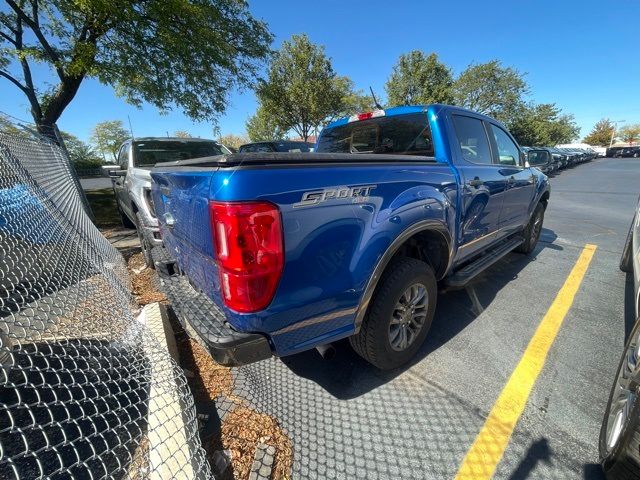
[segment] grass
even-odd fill
[[[109,188],[85,191],[85,193],[95,218],[96,227],[112,227],[121,225],[121,220],[118,211],[113,189]]]

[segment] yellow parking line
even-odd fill
[[[518,420],[521,415],[534,384],[543,367],[549,350],[572,304],[597,247],[598,246],[587,244],[548,311],[536,330],[519,362],[495,403],[481,430],[466,455],[456,475],[456,480],[471,480],[490,479],[503,455]]]

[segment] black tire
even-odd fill
[[[151,253],[151,246],[148,241],[145,237],[142,231],[142,227],[144,224],[140,212],[136,212],[137,223],[136,228],[141,248],[141,250],[145,263],[148,267],[153,269],[155,267]]]
[[[136,228],[136,224],[130,220],[121,208],[119,203],[117,200],[116,203],[122,226],[125,228],[130,229],[134,229]]]
[[[640,480],[640,396],[636,395],[626,420],[623,424],[617,443],[612,448],[608,447],[607,429],[612,403],[620,387],[618,382],[621,370],[627,367],[629,349],[636,347],[640,330],[640,317],[634,327],[625,346],[616,374],[605,412],[600,433],[599,444],[600,461],[606,478],[610,480]],[[640,378],[635,378],[634,382],[634,387],[640,382]]]
[[[367,361],[382,370],[388,370],[396,368],[408,362],[417,352],[423,343],[430,328],[434,315],[437,299],[437,287],[435,275],[431,267],[427,263],[411,258],[400,258],[389,266],[381,279],[359,332],[350,338],[350,342],[354,350]],[[390,331],[392,318],[403,295],[414,285],[420,285],[425,287],[427,296],[425,309],[426,313],[421,328],[417,331],[413,340],[405,349],[398,351],[391,346]]]
[[[635,217],[634,217],[627,236],[623,250],[621,258],[619,267],[621,271],[626,272],[632,272],[633,268],[632,250],[633,236],[633,227],[635,223]]]
[[[545,208],[543,203],[541,201],[536,207],[532,216],[523,233],[525,239],[523,243],[514,250],[517,252],[525,254],[530,254],[536,247],[541,234],[544,217]]]

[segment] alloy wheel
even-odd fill
[[[424,325],[427,317],[428,295],[426,287],[423,284],[417,283],[408,287],[400,297],[394,308],[391,321],[389,327],[389,340],[392,349],[396,351],[402,351],[407,349],[415,340],[418,336]]]

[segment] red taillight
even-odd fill
[[[210,202],[209,206],[213,239],[219,268],[222,297],[229,308],[241,312],[254,312],[265,308],[272,300],[282,272],[284,261],[284,254],[282,236],[282,227],[279,210],[275,205],[267,202]]]

